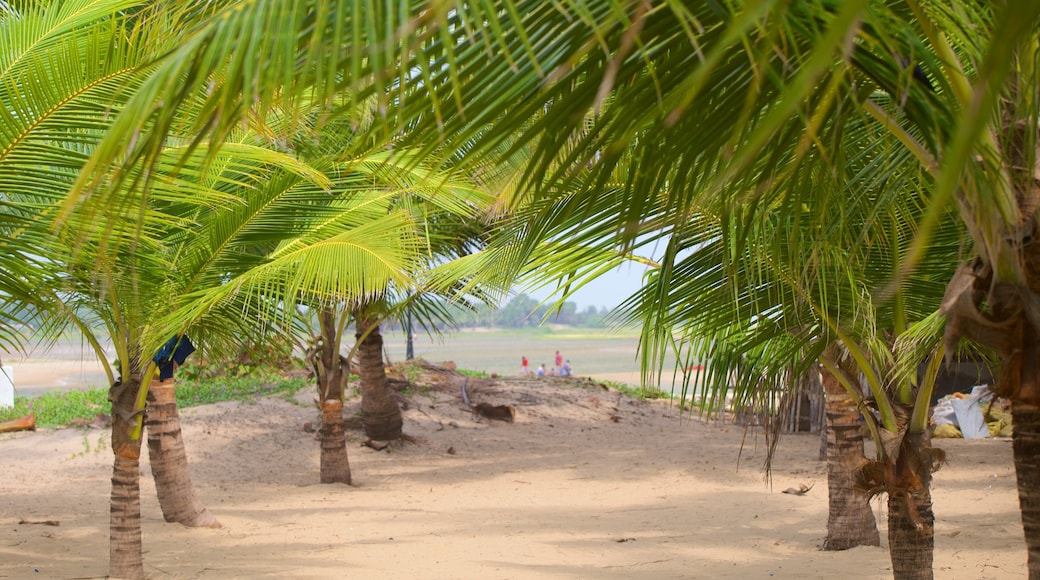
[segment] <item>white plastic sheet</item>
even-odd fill
[[[973,398],[968,398],[958,399],[956,398],[951,401],[956,417],[958,425],[965,439],[985,438],[990,436],[985,420],[978,401]]]
[[[965,439],[985,438],[990,436],[980,404],[991,401],[993,396],[992,392],[988,385],[978,385],[973,387],[970,396],[961,398],[949,395],[939,400],[933,409],[933,422],[937,425],[948,424],[957,426]]]

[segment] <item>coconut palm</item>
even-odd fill
[[[117,340],[124,338],[120,331],[128,329],[126,353],[119,356],[124,380],[116,387],[122,389],[129,371],[132,396],[121,390],[112,414],[131,418],[126,429],[115,425],[114,432],[130,439],[124,445],[137,444],[132,419],[142,410],[144,392],[158,398],[164,389],[145,380],[151,367],[145,355],[158,338],[187,332],[214,354],[289,328],[299,303],[331,304],[345,296],[363,297],[381,293],[391,279],[403,285],[420,246],[410,214],[392,206],[400,191],[372,188],[372,172],[356,170],[361,165],[386,166],[380,159],[352,159],[350,163],[306,166],[270,149],[239,143],[224,146],[227,154],[210,160],[207,174],[214,179],[199,182],[194,166],[180,161],[177,175],[191,175],[190,182],[171,177],[170,191],[191,191],[191,198],[164,196],[164,177],[154,177],[145,216],[158,224],[147,251],[125,256],[116,253],[108,231],[86,240],[103,240],[103,245],[80,239],[75,251],[84,295],[97,275],[93,265],[109,258],[114,262],[106,272],[107,291],[93,298],[106,306],[101,315]],[[345,447],[341,445],[343,470],[333,477],[342,480],[350,477]],[[172,406],[172,420],[176,420],[172,397],[157,402]],[[77,224],[81,215],[72,212],[69,221]]]
[[[138,474],[142,421],[152,356],[169,336],[189,329],[185,320],[158,322],[179,300],[207,284],[219,284],[257,262],[244,249],[259,241],[232,237],[246,228],[234,228],[233,218],[249,219],[249,212],[226,210],[250,206],[236,193],[258,186],[273,168],[304,168],[293,160],[268,148],[242,143],[225,145],[225,153],[199,161],[206,144],[172,136],[147,172],[129,171],[126,183],[147,183],[146,188],[115,191],[124,202],[132,197],[138,210],[130,220],[102,222],[90,218],[90,211],[61,211],[69,189],[111,117],[117,114],[155,56],[173,42],[167,34],[148,33],[146,26],[164,26],[176,22],[175,16],[156,9],[153,21],[131,3],[86,2],[45,5],[5,13],[5,29],[12,47],[24,46],[24,52],[7,51],[5,109],[19,113],[8,117],[2,172],[9,256],[29,256],[5,283],[7,302],[30,305],[43,313],[44,334],[56,335],[67,324],[77,324],[97,350],[112,382],[114,465],[110,570],[115,577],[142,577]],[[193,525],[210,525],[216,522],[194,498],[172,397],[152,403],[148,427],[153,469],[165,517]],[[261,317],[252,316],[258,303],[232,313],[215,311],[190,330],[211,352],[258,336]],[[110,338],[118,353],[118,368],[108,363],[100,347],[102,334]],[[69,64],[69,71],[46,68],[53,62]],[[288,235],[284,229],[263,241],[276,241]],[[172,389],[154,389],[151,394],[172,395]],[[153,46],[135,37],[156,38]],[[310,177],[322,180],[320,173],[311,170]],[[223,222],[210,217],[222,213]]]
[[[648,382],[654,382],[655,361],[676,350],[681,370],[709,360],[708,374],[695,385],[708,413],[724,405],[732,381],[736,383],[735,406],[751,408],[786,388],[793,377],[823,359],[829,367],[825,377],[831,417],[851,439],[833,439],[829,464],[832,511],[825,546],[836,549],[879,542],[873,516],[864,495],[853,497],[854,474],[866,467],[858,417],[865,401],[856,376],[866,375],[874,398],[885,411],[879,422],[870,416],[875,433],[902,434],[912,413],[892,413],[893,406],[922,404],[927,411],[928,396],[914,400],[910,381],[894,375],[895,340],[909,322],[925,320],[937,308],[963,233],[955,220],[948,219],[920,274],[890,283],[913,236],[914,212],[919,212],[920,172],[905,158],[879,155],[895,145],[873,121],[861,118],[858,124],[849,124],[845,140],[827,149],[828,156],[844,158],[842,167],[854,177],[832,178],[833,171],[806,171],[762,201],[772,209],[728,227],[709,204],[691,211],[687,223],[673,226],[662,213],[646,215],[640,223],[640,245],[662,237],[661,224],[668,226],[666,244],[643,290],[625,304],[629,322],[641,322],[644,332],[641,342]],[[578,192],[559,201],[559,206],[528,218],[525,231],[533,230],[532,221],[547,229],[547,237],[599,245],[602,256],[616,244],[613,222],[607,219],[569,220],[565,207],[585,198]],[[555,265],[537,253],[527,253],[522,261],[540,275],[558,276],[569,267],[575,273],[574,284],[595,273],[596,253],[586,250],[579,260],[559,264],[560,251],[554,252]],[[893,516],[905,517],[905,483],[892,481]],[[930,570],[930,564],[904,559],[896,563],[897,576],[907,576],[906,570]],[[879,446],[878,457],[893,467],[900,455]],[[601,196],[596,202],[605,214],[620,212]],[[817,192],[813,198],[789,196],[791,189]],[[920,420],[911,427],[911,433],[922,433],[926,425]],[[911,544],[930,554],[930,543],[917,541]],[[895,547],[907,544],[896,534],[889,535]],[[881,136],[865,140],[860,133],[870,130]],[[877,297],[894,291],[896,299],[882,301]],[[839,345],[854,356],[837,357]],[[926,445],[914,452],[928,456]],[[835,399],[853,397],[849,405]]]
[[[662,221],[675,230],[663,270],[641,303],[656,310],[644,319],[645,368],[651,369],[670,340],[669,329],[696,319],[695,298],[707,285],[698,283],[697,270],[679,268],[678,254],[696,247],[680,234],[692,227],[682,223],[706,212],[720,217],[723,235],[732,235],[737,240],[703,266],[726,274],[726,264],[746,250],[747,238],[767,211],[780,214],[776,227],[791,227],[782,220],[797,219],[803,203],[816,203],[820,194],[793,196],[791,191],[813,191],[813,187],[798,187],[799,173],[811,168],[815,158],[826,156],[832,170],[847,171],[844,158],[834,153],[835,136],[865,112],[883,122],[882,132],[903,142],[881,158],[905,157],[911,152],[919,161],[932,159],[926,148],[942,140],[946,120],[957,116],[949,109],[930,110],[928,105],[947,87],[932,84],[923,68],[899,55],[927,53],[919,44],[895,42],[881,28],[900,22],[899,15],[879,12],[865,26],[865,37],[851,54],[852,68],[815,50],[801,55],[794,40],[767,82],[720,64],[717,71],[707,67],[705,75],[719,74],[713,93],[699,92],[700,84],[687,85],[689,95],[673,89],[682,78],[669,77],[667,39],[675,38],[655,28],[653,34],[632,31],[644,26],[665,27],[663,10],[652,16],[635,8],[629,16],[636,23],[626,28],[608,26],[602,36],[617,35],[615,60],[589,58],[563,71],[559,85],[552,85],[529,107],[519,106],[495,121],[510,127],[531,127],[531,138],[538,138],[541,157],[532,174],[549,173],[549,185],[579,181],[589,184],[590,196],[605,196],[620,181],[627,186],[615,214],[625,225],[610,224],[619,231],[619,247],[647,231],[643,224],[664,212],[676,216]],[[865,349],[870,333],[857,339],[828,317],[827,329],[848,345],[879,398],[882,429],[907,445],[884,442],[893,474],[884,482],[892,494],[892,535],[894,547],[931,544],[918,538],[930,533],[930,501],[927,495],[927,478],[934,459],[922,440],[927,407],[927,387],[915,389],[905,380],[886,385],[890,354],[883,348]],[[845,300],[869,313],[875,308],[857,293],[892,279],[897,287],[890,304],[878,304],[894,311],[891,338],[899,335],[908,320],[902,311],[909,293],[898,288],[914,266],[924,269],[921,239],[933,239],[943,206],[937,205],[924,218],[920,210],[893,217],[901,227],[922,222],[926,233],[911,245],[893,243],[897,266],[872,277],[862,273]],[[755,343],[776,332],[769,327],[777,304],[743,292],[757,287],[754,282],[725,290],[727,300],[739,299],[746,314],[735,323],[746,328],[756,316],[763,318],[751,338],[737,342],[735,351],[745,358]],[[930,576],[930,557],[893,549],[897,577],[910,576],[919,571]],[[956,252],[946,252],[938,267],[927,271],[932,288],[919,296],[932,297],[932,309],[938,304],[934,276],[949,276],[950,267],[959,260]],[[711,27],[705,26],[704,49],[710,62],[714,47],[721,62],[732,63],[744,48],[727,51],[726,43],[712,44]],[[815,12],[799,25],[834,25],[831,34],[851,13],[843,8],[835,13]],[[720,111],[717,94],[747,95],[747,107]],[[783,91],[801,82],[822,87],[819,92],[785,101]],[[653,46],[640,46],[639,58],[625,59],[626,39],[634,46],[633,35]],[[808,235],[802,240],[791,239],[792,252],[818,252]],[[620,161],[633,155],[637,160],[620,180],[613,175]],[[805,118],[788,118],[781,112],[796,113],[797,99],[804,99]],[[573,165],[591,163],[591,180],[573,170]],[[853,77],[862,87],[847,84],[843,74],[866,74],[869,82]],[[787,357],[795,357],[794,346],[811,338],[803,335],[800,340],[788,340]],[[920,410],[900,420],[895,404]],[[788,15],[768,14],[762,20],[781,25]],[[801,300],[818,316],[825,303]],[[651,99],[675,103],[674,108],[653,108]],[[717,379],[728,377],[729,366],[719,363]],[[845,175],[835,191],[843,193],[852,179]],[[806,274],[795,269],[783,274],[796,281]],[[477,80],[463,87],[466,92],[480,93]],[[732,122],[733,132],[717,127],[720,120]],[[763,49],[764,68],[776,54]],[[767,156],[754,158],[765,145],[773,147]],[[743,361],[741,366],[751,372],[763,368]],[[806,286],[787,283],[787,294]],[[617,75],[625,80],[602,90]],[[838,220],[838,227],[855,228],[856,224]],[[594,214],[590,211],[575,213],[580,218],[591,218]],[[931,161],[919,173],[936,171]],[[776,274],[777,265],[758,267]],[[788,63],[804,58],[802,69]],[[715,147],[730,158],[711,155]],[[644,103],[642,111],[629,106],[635,102]],[[587,267],[587,262],[575,262],[571,268]],[[685,301],[692,305],[677,316]],[[812,325],[797,327],[804,334]],[[843,91],[854,99],[846,102]]]
[[[298,156],[310,159],[327,175],[330,195],[304,176],[272,179],[267,188],[278,191],[284,202],[266,205],[273,225],[286,217],[288,208],[312,205],[316,213],[312,219],[297,213],[291,234],[263,256],[274,264],[302,248],[321,245],[325,241],[349,233],[366,236],[392,218],[395,225],[387,231],[398,233],[397,247],[389,249],[386,256],[373,252],[359,252],[348,261],[329,267],[327,262],[319,263],[317,273],[299,267],[293,275],[307,281],[293,283],[299,292],[279,293],[269,279],[260,277],[238,287],[234,278],[228,281],[238,299],[250,300],[254,294],[288,307],[297,300],[311,307],[317,315],[319,335],[308,355],[315,369],[320,405],[323,409],[322,482],[349,482],[350,478],[342,427],[342,410],[348,363],[340,354],[347,321],[354,320],[358,329],[363,424],[370,438],[385,440],[400,439],[403,422],[399,405],[387,385],[379,325],[382,319],[394,313],[395,294],[411,295],[412,312],[422,316],[445,317],[418,297],[431,290],[420,283],[422,272],[436,262],[454,257],[453,248],[465,250],[478,230],[467,224],[480,223],[493,198],[469,181],[447,170],[434,170],[412,161],[412,155],[402,149],[391,154],[363,150],[368,143],[351,141],[358,130],[356,124],[339,121],[325,124],[293,145]],[[350,292],[339,290],[330,295],[328,278],[357,278]],[[363,236],[357,246],[359,250],[378,249],[365,245]],[[393,275],[379,275],[393,264]],[[272,270],[276,276],[292,276],[281,270]],[[398,256],[396,263],[388,261],[387,256]]]
[[[147,414],[148,443],[161,506],[165,519],[193,526],[219,525],[194,496],[180,432],[172,381],[152,381],[157,365],[152,361],[161,344],[172,335],[181,340],[186,331],[208,351],[217,354],[260,337],[264,331],[255,312],[271,304],[254,304],[234,312],[214,310],[193,327],[188,320],[172,321],[168,313],[205,285],[222,281],[198,269],[199,262],[220,263],[221,275],[232,276],[241,268],[253,267],[241,245],[233,244],[231,217],[216,222],[209,213],[244,218],[244,212],[237,212],[228,203],[246,205],[229,193],[253,177],[264,176],[277,160],[282,167],[296,163],[269,150],[242,145],[227,148],[235,156],[218,159],[225,171],[209,173],[217,178],[205,182],[156,176],[151,180],[149,209],[141,214],[147,234],[115,239],[109,229],[92,233],[77,213],[70,214],[66,223],[75,228],[76,244],[59,266],[67,272],[66,283],[58,288],[72,311],[91,313],[97,325],[82,325],[92,336],[107,335],[117,350],[117,367],[107,369],[116,376],[109,396],[113,402],[113,444],[118,475],[113,478],[113,500],[135,495],[123,486],[137,487],[136,455],[140,453],[142,412]],[[141,575],[139,543],[124,544],[114,528],[110,564],[114,576]],[[119,530],[139,529],[139,507],[132,501],[120,514]],[[183,172],[190,175],[192,166],[177,162]],[[225,244],[202,247],[219,239]]]
[[[830,152],[836,136],[864,112],[882,122],[884,131],[901,142],[890,155],[915,157],[929,195],[918,213],[898,217],[921,225],[911,244],[902,247],[898,268],[884,273],[898,287],[913,269],[940,275],[963,258],[947,253],[945,267],[927,272],[924,257],[956,187],[961,214],[983,258],[956,278],[946,312],[960,311],[960,320],[950,327],[953,340],[962,332],[1016,358],[1029,351],[1007,341],[1010,322],[1001,327],[986,319],[1013,315],[1024,325],[1021,292],[998,292],[994,271],[1001,270],[1020,288],[1025,278],[1021,249],[1010,248],[1036,206],[1023,195],[1012,196],[1011,177],[1032,179],[1035,136],[1035,107],[1033,69],[1019,64],[1019,52],[1035,44],[1036,8],[1014,13],[1011,6],[969,6],[961,10],[913,2],[891,10],[875,5],[801,3],[773,11],[763,6],[734,6],[731,14],[715,5],[695,8],[641,4],[582,16],[595,21],[595,42],[576,58],[564,41],[542,51],[549,34],[528,37],[500,65],[533,75],[539,66],[553,82],[492,88],[483,83],[497,76],[484,65],[481,75],[454,68],[458,94],[523,95],[509,112],[487,121],[524,131],[539,144],[530,175],[538,192],[579,179],[588,186],[588,199],[603,195],[618,182],[625,184],[614,222],[620,249],[644,231],[638,224],[665,210],[666,224],[681,233],[698,213],[717,214],[722,230],[737,237],[736,250],[768,211],[790,220],[820,195],[809,188],[797,188],[797,178],[823,155],[839,173],[844,160]],[[913,524],[907,538],[928,527],[927,473],[933,457],[887,443],[896,468],[891,490],[920,502],[915,508],[908,499],[890,513]],[[692,245],[676,245],[659,276],[656,320],[674,319],[683,299],[696,296],[693,272],[678,269],[675,256]],[[881,348],[870,361],[862,345],[851,350],[877,392],[885,391]],[[911,405],[928,391],[895,384],[890,403]],[[769,317],[753,299],[732,288],[730,297],[745,301],[745,327],[754,316]],[[899,574],[931,568],[914,556],[894,553]],[[924,411],[910,416],[913,431],[898,440],[919,449]],[[894,406],[878,408],[887,432],[900,432]],[[457,117],[439,124],[464,134],[472,120]],[[635,159],[620,181],[611,177],[621,159]],[[1022,500],[1027,534],[1036,538],[1028,501]],[[1013,304],[1003,310],[979,312],[985,292],[990,309],[1001,300]],[[668,325],[644,326],[666,344]],[[961,170],[971,151],[979,151],[979,162]],[[974,93],[970,86],[976,70],[986,71]],[[713,262],[718,269],[733,261],[725,253]],[[1001,88],[1011,70],[1025,76]],[[1034,478],[1022,477],[1024,499]],[[648,356],[644,364],[650,369],[660,357]],[[547,56],[543,59],[526,58],[522,51]],[[589,178],[573,169],[589,165]],[[457,51],[480,51],[470,42]],[[900,294],[896,291],[890,305],[899,307]],[[845,300],[864,302],[853,291]],[[671,296],[664,290],[685,283]],[[818,251],[805,243],[801,251]]]
[[[102,256],[84,246],[81,253],[70,252],[69,240],[94,232],[95,224],[69,220],[66,225],[80,230],[62,229],[56,218],[80,168],[103,135],[105,120],[118,113],[154,55],[169,48],[171,41],[149,31],[147,15],[152,11],[132,2],[74,2],[5,5],[2,12],[5,43],[3,74],[4,145],[0,160],[0,188],[4,190],[5,256],[22,264],[5,271],[5,299],[26,306],[35,313],[45,340],[70,323],[78,325],[104,361],[93,323],[102,320],[112,323],[107,329],[117,341],[126,380],[117,383],[109,366],[114,410],[113,450],[115,454],[112,503],[112,571],[134,573],[133,552],[140,558],[140,529],[131,516],[139,510],[137,476],[140,440],[130,438],[131,428],[138,426],[139,416],[133,413],[138,378],[134,361],[141,360],[138,351],[131,354],[126,347],[136,344],[140,329],[120,326],[124,314],[114,308],[113,266],[120,260],[116,252]],[[108,238],[134,244],[142,250],[152,249],[147,239],[137,239],[142,231],[156,232],[155,214],[144,215],[134,224],[112,224],[108,229]],[[92,269],[91,292],[84,292],[76,261],[89,255],[99,257]],[[92,303],[97,317],[84,318],[81,304]],[[147,275],[161,260],[143,261],[141,275]],[[166,23],[178,22],[172,13]],[[18,287],[30,283],[29,292]]]

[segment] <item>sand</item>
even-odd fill
[[[417,390],[410,398],[403,429],[417,441],[382,452],[361,446],[361,432],[349,431],[348,446],[354,486],[318,484],[319,442],[304,427],[319,420],[310,390],[301,391],[295,403],[271,397],[183,410],[183,432],[197,494],[225,526],[221,529],[188,529],[163,521],[145,456],[141,481],[145,566],[149,578],[616,578],[891,578],[887,547],[821,552],[828,508],[825,463],[818,460],[818,435],[786,434],[768,484],[761,469],[765,453],[763,437],[740,426],[691,418],[665,403],[635,400],[614,391],[571,383],[514,381],[474,388],[474,401],[516,405],[516,423],[495,422],[473,416],[462,405],[457,391],[446,386]],[[0,578],[97,578],[107,574],[111,458],[108,429],[71,428],[0,435]],[[949,463],[934,476],[936,578],[961,579],[1027,577],[1010,439],[934,441],[947,451]],[[875,501],[884,546],[887,508]],[[804,497],[781,492],[802,484],[814,486]],[[357,398],[348,401],[347,414],[357,410]]]

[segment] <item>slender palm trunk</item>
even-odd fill
[[[347,371],[346,362],[339,353],[339,334],[334,314],[330,309],[322,309],[319,313],[319,320],[321,331],[321,340],[312,356],[322,414],[320,465],[320,483],[351,483],[351,475],[343,426],[343,403]]]
[[[110,506],[110,577],[136,579],[144,578],[142,547],[140,500],[140,471],[139,464],[141,449],[141,440],[130,436],[135,424],[133,414],[136,397],[140,387],[140,380],[130,380],[112,387],[110,395],[112,399],[112,445],[114,460]]]
[[[389,388],[382,355],[383,341],[378,324],[370,322],[364,315],[357,318],[357,338],[362,341],[358,349],[362,397],[362,423],[367,436],[372,440],[385,441],[399,439],[403,434],[402,430],[403,420],[400,408],[393,394]]]
[[[866,495],[857,491],[855,474],[867,461],[863,452],[864,444],[860,423],[860,414],[855,402],[830,372],[823,370],[822,377],[825,394],[826,415],[829,509],[826,538],[823,545],[824,550],[843,550],[859,546],[880,546],[880,537],[875,518]]]
[[[930,492],[931,474],[933,470],[928,433],[912,434],[907,434],[889,481],[899,482],[893,487],[903,489],[899,491],[890,489],[888,503],[889,509],[888,524],[890,553],[895,580],[929,580],[933,579],[934,517]]]
[[[176,522],[189,527],[203,527],[218,528],[222,526],[197,498],[192,485],[175,396],[175,380],[169,379],[161,382],[155,380],[149,387],[146,421],[149,456],[152,474],[156,484],[157,496],[166,522]]]
[[[320,483],[351,483],[351,474],[346,447],[346,439],[343,427],[343,402],[338,400],[329,400],[322,403],[320,478]]]

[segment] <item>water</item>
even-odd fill
[[[0,354],[5,368],[10,367],[16,396],[36,397],[48,392],[60,392],[108,387],[109,382],[103,367],[90,349],[70,342],[58,344],[46,351],[40,349],[32,351],[28,356],[4,352]],[[115,356],[110,352],[105,354],[110,359]]]
[[[569,361],[575,376],[636,385],[640,384],[640,369],[637,357],[638,337],[634,332],[613,335],[604,331],[529,329],[514,331],[496,329],[489,331],[470,330],[440,337],[419,334],[414,343],[415,357],[434,363],[452,361],[461,369],[483,371],[504,376],[520,375],[521,369],[521,356],[528,356],[532,373],[542,363],[548,370],[553,368],[555,353],[558,349],[564,360]],[[88,349],[78,344],[69,343],[60,345],[46,352],[35,352],[24,358],[9,354],[1,354],[4,365],[14,367],[15,395],[34,397],[44,393],[107,387],[108,381],[102,366]],[[406,335],[398,330],[384,333],[384,344],[391,363],[405,361]],[[671,388],[673,361],[667,361],[665,368],[666,378],[661,387],[667,390]]]
[[[452,360],[459,369],[480,370],[506,376],[521,374],[521,357],[527,356],[532,373],[543,363],[550,370],[554,368],[555,354],[558,350],[565,361],[569,361],[574,375],[580,377],[588,376],[601,380],[618,382],[636,385],[640,384],[640,364],[638,358],[638,337],[634,334],[612,335],[599,331],[584,331],[578,329],[543,332],[497,330],[489,331],[467,331],[440,338],[421,335],[414,342],[414,356],[435,363]],[[384,334],[384,342],[392,363],[405,360],[406,336],[400,331]],[[663,387],[669,389],[674,361],[669,360],[666,364],[667,383]]]

